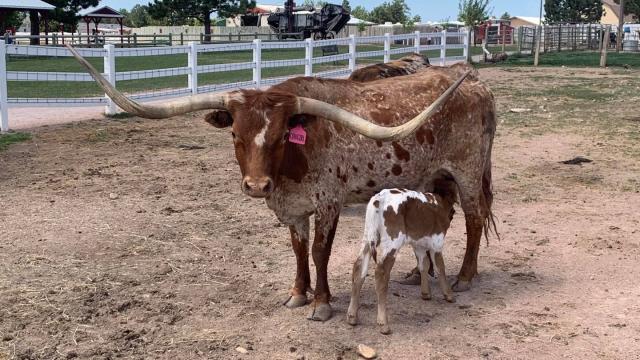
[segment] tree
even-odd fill
[[[374,8],[369,15],[370,21],[378,23],[384,23],[386,22],[407,24],[409,20],[409,8],[405,1],[406,0],[392,0],[390,3],[386,2]]]
[[[11,11],[5,16],[1,18],[0,25],[2,30],[10,28],[17,28],[21,26],[26,16],[25,12],[17,11]]]
[[[346,10],[350,12],[351,12],[351,6],[349,0],[343,0],[342,3],[342,7]]]
[[[151,24],[153,20],[149,14],[147,6],[138,4],[134,6],[131,10],[127,19],[130,25],[126,25],[128,26],[137,28],[147,26]]]
[[[325,7],[323,6],[327,4],[327,2],[323,0],[305,0],[304,3],[305,6],[310,6],[314,8],[320,8]]]
[[[211,26],[211,15],[216,12],[218,17],[230,17],[245,13],[248,8],[255,7],[255,0],[155,0],[148,4],[148,11],[151,17],[155,19],[167,19],[171,25],[183,25],[189,23],[193,23],[195,19],[203,23],[206,36],[205,40],[210,42]]]
[[[356,6],[351,12],[351,16],[361,20],[368,21],[370,15],[368,11],[362,6]]]
[[[500,19],[505,20],[509,20],[511,19],[511,15],[507,12],[506,12],[501,15]]]
[[[77,14],[79,10],[98,5],[99,0],[48,0],[46,2],[56,7],[49,16],[49,19],[56,23],[63,24],[70,30],[75,30],[78,21],[80,17]],[[38,11],[30,10],[29,14],[31,25],[31,35],[40,35],[40,19]],[[39,38],[32,38],[29,42],[33,45],[39,45],[40,43]]]
[[[491,10],[489,7],[489,0],[459,0],[459,9],[458,20],[462,22],[467,26],[476,26],[486,21],[489,17],[489,13]]]
[[[625,0],[625,5],[624,3],[625,11],[625,15],[632,15],[636,17],[636,19],[640,19],[640,0]],[[620,0],[613,0],[618,4],[620,4]]]
[[[549,23],[598,23],[603,15],[603,11],[602,0],[545,0],[544,9],[545,7],[545,20]]]

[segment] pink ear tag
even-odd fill
[[[297,126],[291,129],[289,133],[289,142],[304,145],[306,142],[306,132],[302,126],[301,125],[297,125]]]

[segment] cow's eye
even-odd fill
[[[236,136],[234,132],[231,132],[231,135],[234,140],[236,139]]]

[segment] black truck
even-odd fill
[[[312,38],[315,40],[335,38],[336,34],[347,24],[350,19],[350,12],[339,5],[325,4],[320,10],[310,6],[296,6],[294,0],[287,0],[283,9],[269,15],[267,19],[268,24],[278,36],[279,39],[285,39],[289,38],[300,39]]]

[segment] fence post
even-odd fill
[[[561,52],[562,50],[562,25],[560,24],[558,28],[558,52]]]
[[[260,39],[254,39],[253,42],[253,81],[258,91],[261,87],[261,71],[262,67],[261,62],[261,52],[262,48]]]
[[[539,62],[540,49],[541,45],[542,30],[542,26],[537,26],[535,30],[535,41],[534,47],[535,45],[534,52],[534,66],[538,66]]]
[[[470,50],[471,36],[471,32],[468,28],[467,30],[464,39],[463,56],[465,57],[465,61],[468,63],[472,63],[472,59]]]
[[[607,54],[609,46],[610,34],[610,30],[611,30],[610,26],[607,26],[605,31],[604,36],[602,43],[602,47],[600,63],[600,67],[604,67],[603,68],[607,66]]]
[[[8,114],[8,104],[7,85],[6,62],[6,45],[4,40],[0,40],[0,132],[5,132],[9,131]]]
[[[415,36],[414,44],[415,48],[415,52],[418,54],[420,54],[420,49],[421,35],[420,31],[416,31],[414,32]]]
[[[350,35],[349,38],[349,55],[350,53],[349,62],[349,68],[350,72],[351,72],[355,71],[356,67],[356,40],[355,35]]]
[[[390,61],[391,38],[391,35],[388,33],[385,33],[384,36],[384,55],[383,62],[386,63]]]
[[[104,69],[105,77],[109,83],[116,87],[116,79],[115,56],[115,46],[112,44],[105,44],[103,47],[105,51],[104,60]],[[107,98],[107,104],[105,107],[105,115],[115,115],[118,111],[117,107],[113,101],[105,93],[105,97]]]
[[[446,66],[446,57],[447,37],[447,31],[446,29],[442,31],[441,36],[441,55],[440,53],[441,61],[441,66]]]
[[[188,85],[190,89],[192,94],[194,95],[198,93],[198,55],[197,42],[188,42],[189,49],[188,54],[188,67],[190,68],[190,72],[188,76]]]
[[[305,76],[312,76],[313,74],[313,50],[314,42],[312,38],[307,38],[305,41]]]
[[[169,46],[173,46],[173,38],[172,33],[169,33],[168,37],[169,41]]]
[[[134,47],[137,47],[138,46],[137,35],[135,32],[133,35]]]

